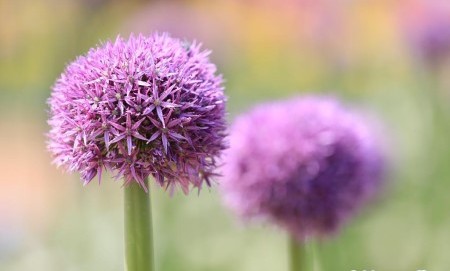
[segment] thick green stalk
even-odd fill
[[[311,240],[306,239],[302,242],[297,241],[294,237],[290,237],[289,242],[289,257],[290,271],[319,271],[319,267],[317,262],[316,262],[313,244],[312,245]]]
[[[151,212],[150,195],[145,192],[136,182],[124,188],[124,204],[125,236],[125,271],[150,271],[154,270],[152,237],[152,225]],[[148,185],[148,180],[146,180],[145,185]]]

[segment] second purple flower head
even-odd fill
[[[226,155],[226,163],[222,188],[226,204],[237,213],[245,218],[261,218],[271,221],[289,231],[291,235],[300,240],[310,236],[322,236],[332,234],[371,197],[380,185],[383,168],[383,161],[378,140],[367,121],[332,98],[308,97],[281,102],[262,105],[238,118],[230,132],[230,147]]]

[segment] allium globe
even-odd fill
[[[336,232],[343,223],[371,197],[380,185],[383,166],[383,160],[378,143],[371,128],[364,119],[344,107],[337,101],[328,97],[307,97],[262,105],[238,118],[230,131],[230,148],[225,155],[224,177],[221,186],[225,203],[238,214],[247,219],[254,218],[261,218],[275,223],[288,231],[299,240],[313,236],[326,236]]]
[[[399,20],[401,28],[406,39],[407,44],[417,56],[421,57],[426,63],[433,65],[437,64],[450,56],[450,6],[448,1],[424,1],[410,0],[400,6]]]
[[[167,34],[155,34],[149,37],[131,35],[128,40],[119,37],[113,42],[106,42],[70,63],[55,84],[49,101],[50,109],[48,148],[53,155],[55,164],[63,167],[68,171],[79,171],[86,185],[98,174],[100,180],[103,169],[111,169],[118,178],[124,178],[126,185],[136,181],[146,190],[144,180],[151,174],[161,186],[172,187],[179,185],[186,194],[191,186],[200,188],[204,181],[210,186],[210,177],[215,174],[217,160],[225,146],[224,142],[226,125],[225,116],[226,97],[223,92],[222,77],[216,74],[216,66],[209,61],[208,56],[210,52],[202,50],[199,43],[188,43],[171,37]]]

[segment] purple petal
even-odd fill
[[[161,106],[167,108],[172,108],[181,107],[181,105],[169,102],[161,102]]]
[[[132,149],[133,147],[132,142],[132,138],[131,136],[127,136],[127,143],[128,155],[131,155]]]
[[[180,134],[179,134],[175,132],[171,131],[167,134],[169,134],[169,136],[175,139],[181,140],[185,140],[186,138]]]
[[[102,167],[98,167],[97,171],[98,177],[98,181],[100,185],[101,183],[102,171],[103,171]]]
[[[162,110],[160,106],[157,106],[156,108],[157,114],[159,118],[160,119],[163,126],[164,127],[165,127],[165,123]]]
[[[143,81],[137,80],[137,84],[141,86],[149,87],[152,86],[148,83]]]
[[[132,126],[132,130],[134,130],[138,129],[141,124],[146,118],[143,118],[141,119]]]
[[[131,122],[131,118],[130,113],[127,113],[126,118],[126,127],[131,127],[132,126]]]
[[[110,140],[109,132],[107,131],[105,131],[104,135],[104,139],[105,145],[107,149],[108,150],[109,150]]]
[[[158,131],[156,132],[148,139],[147,143],[148,143],[156,139],[161,133],[162,132]]]
[[[118,130],[123,132],[126,131],[126,128],[114,122],[110,121],[108,123],[112,126]]]
[[[161,127],[161,123],[159,122],[155,119],[149,116],[148,115],[148,119],[152,122],[152,124],[159,128]]]
[[[152,104],[150,105],[144,109],[143,114],[143,115],[147,115],[148,114],[154,110],[156,106]]]
[[[164,151],[167,155],[168,143],[167,137],[163,132],[162,134],[162,142],[164,147]]]
[[[118,106],[122,115],[124,114],[124,105],[122,101],[119,101],[118,104]]]
[[[175,119],[174,119],[170,121],[167,125],[167,128],[172,128],[178,125],[183,122],[183,119],[179,118]]]
[[[156,98],[157,100],[159,96],[158,94],[158,90],[155,78],[153,78],[152,89],[153,98],[156,100]]]
[[[114,143],[116,143],[123,139],[124,137],[125,139],[125,135],[120,135],[118,136],[117,136],[112,140],[109,142],[110,145]]]
[[[133,135],[134,137],[148,142],[146,138],[137,132],[134,132]]]
[[[164,100],[168,95],[172,93],[172,91],[175,87],[177,85],[171,85],[170,87],[163,92],[159,98],[160,100]]]

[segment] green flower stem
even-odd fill
[[[316,263],[315,255],[313,245],[310,240],[306,239],[302,242],[300,242],[294,238],[290,236],[289,243],[289,258],[290,271],[319,271],[318,263]]]
[[[125,241],[125,271],[150,271],[154,270],[152,237],[152,225],[151,212],[150,195],[145,192],[136,182],[124,188],[124,199]],[[148,186],[148,180],[146,180],[144,185]]]

